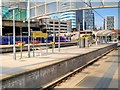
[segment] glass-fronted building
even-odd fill
[[[76,12],[75,11],[71,11],[69,12],[65,12],[60,15],[61,21],[63,21],[70,20],[71,21],[72,29],[76,29]],[[75,3],[71,2],[66,2],[68,1],[64,2],[66,1],[61,2],[63,1],[61,0],[60,9],[63,10],[67,10],[71,8],[74,8],[75,7]]]
[[[61,21],[65,21],[70,20],[71,21],[72,29],[75,29],[76,27],[76,12],[64,12],[66,13],[62,13],[60,19],[61,17]]]
[[[85,20],[84,18],[85,22],[84,20],[85,24],[85,30],[94,30],[94,23],[95,23],[94,19],[94,15],[93,10],[84,10],[84,14]]]
[[[78,10],[74,11],[66,12],[62,13],[60,17],[62,21],[71,20],[72,29],[75,30],[73,29],[78,30],[93,30],[94,28],[94,14],[92,10]],[[77,7],[78,5],[80,7],[81,5],[81,8],[83,4],[80,2],[76,2],[70,1],[72,2],[63,1],[62,3],[61,1],[60,8],[60,9],[64,11],[65,10],[71,9],[72,8],[73,9]],[[84,24],[84,28],[83,26]]]
[[[114,16],[107,16],[105,20],[105,26],[106,28],[104,29],[109,30],[114,30]]]
[[[13,18],[13,14],[12,10],[8,10],[12,7],[12,8],[16,7],[18,8],[15,8],[15,20],[26,20],[27,12],[26,13],[27,5],[26,6],[27,2],[16,2],[12,1],[14,2],[10,1],[6,2],[7,1],[3,1],[2,4],[2,20],[12,20]]]

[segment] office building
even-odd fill
[[[107,16],[105,19],[105,29],[108,30],[114,30],[114,16]]]
[[[71,20],[72,29],[75,30],[73,29],[78,30],[93,30],[94,28],[94,14],[92,10],[75,10],[77,11],[66,12],[61,14],[60,19],[61,17],[61,21]],[[61,2],[61,10],[66,10],[71,8],[75,8],[76,6],[77,5],[78,5],[82,3],[78,3],[76,4],[77,3],[71,2]],[[83,26],[84,24],[84,28]]]
[[[84,20],[85,30],[94,30],[94,25],[95,27],[94,23],[95,23],[93,10],[84,10]]]
[[[70,11],[72,12],[65,12],[60,15],[61,21],[71,20],[72,29],[76,29],[76,12],[74,11]],[[67,2],[65,2],[61,0],[60,9],[63,10],[67,10],[71,8],[74,8],[75,7],[75,3],[69,2],[65,1]]]

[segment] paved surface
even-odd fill
[[[1,48],[13,47],[13,45],[0,45],[0,49]],[[40,45],[46,45],[46,43],[40,43],[42,44],[37,44]],[[24,45],[27,46],[27,44]],[[32,45],[31,43],[30,45]],[[18,46],[17,44],[16,46]],[[48,44],[49,44],[49,43],[48,42]]]
[[[68,80],[67,81],[62,83],[58,86],[54,87],[57,88],[118,88],[118,77],[120,74],[118,72],[118,65],[120,61],[118,61],[118,54],[119,56],[120,59],[120,55],[118,53],[118,50],[115,50],[113,51],[100,59],[98,60],[100,61],[96,62],[92,65],[87,68],[81,72],[72,77]]]
[[[0,48],[4,48],[13,47],[12,43],[11,45],[0,45]],[[35,45],[37,46],[41,45],[42,46],[46,46],[46,43],[40,43]],[[61,44],[70,43],[76,43],[74,42],[61,42]],[[27,46],[29,44],[26,44],[23,46]],[[16,47],[20,47],[17,45],[16,43]],[[54,44],[59,44],[57,42]],[[48,45],[51,45],[49,42]],[[31,47],[33,44],[30,44]]]
[[[100,48],[107,46],[106,44],[102,45],[98,45],[92,46],[88,48],[77,48],[77,46],[74,46],[61,48],[61,50],[62,51],[58,52],[58,48],[56,48],[54,53],[53,54],[51,49],[48,50],[48,54],[44,54],[46,53],[45,49],[43,52],[42,50],[42,56],[38,55],[40,54],[40,51],[35,51],[36,53],[34,54],[36,54],[34,58],[32,55],[32,50],[31,53],[31,58],[27,58],[28,53],[27,52],[23,52],[23,57],[24,58],[20,59],[20,54],[21,53],[17,52],[17,60],[13,60],[13,54],[11,53],[4,54],[0,54],[0,59],[1,57],[0,61],[1,63],[0,68],[3,70],[0,70],[0,79],[12,76],[13,75],[24,72],[38,68],[39,68],[52,63],[59,62],[61,60],[67,59],[71,57],[78,56],[78,55],[93,51]]]

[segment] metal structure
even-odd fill
[[[1,23],[2,19],[2,6],[1,8],[2,5],[1,0],[0,1],[0,36],[2,36],[2,21]]]
[[[98,44],[97,40],[99,39],[100,42],[103,43],[103,41],[106,41],[107,44],[109,42],[108,38],[109,36],[113,37],[113,35],[115,40],[115,37],[118,38],[117,35],[117,33],[113,32],[110,30],[102,30],[95,32],[94,30],[93,33],[95,35],[96,45]],[[104,39],[103,40],[103,38],[104,38]]]
[[[13,14],[13,57],[15,61],[16,59],[16,48],[15,44],[16,46],[15,33],[15,9],[18,7],[12,7],[14,8],[9,8],[9,10],[12,10]]]
[[[13,55],[14,53],[13,57],[15,61],[16,59],[16,52],[15,41],[16,43],[15,38],[15,10],[13,8]]]
[[[27,6],[28,14],[27,12],[28,18],[28,56],[30,59],[30,0],[28,0],[28,8]]]
[[[30,1],[30,13],[31,11],[30,15],[31,19],[33,18],[40,17],[53,14],[67,12],[78,10],[82,10],[91,9],[92,6],[92,9],[101,8],[114,8],[119,6],[118,4],[119,0],[108,0],[110,1],[106,0],[64,0],[66,1],[61,0],[16,0],[18,1],[14,0],[4,0],[6,1],[2,1],[2,6],[6,6],[10,7],[19,6],[19,8],[26,9],[27,7],[26,8],[28,1]],[[70,2],[70,4],[68,8],[64,9],[61,8],[61,3],[63,3],[64,2]],[[71,6],[74,4],[74,7]]]
[[[59,13],[68,12],[78,10],[82,10],[91,9],[92,6],[92,9],[101,8],[113,8],[118,7],[118,4],[119,0],[109,0],[111,1],[105,0],[96,0],[98,1],[94,0],[91,0],[91,3],[90,0],[65,0],[67,1],[59,0],[40,0],[42,1],[34,0],[36,1],[32,1],[31,4],[31,9],[30,7],[31,11],[31,19],[33,18],[49,15]],[[63,2],[71,2],[70,7],[63,10],[61,8],[61,3]],[[76,4],[74,5],[76,6],[72,7],[72,3]],[[38,2],[37,3],[37,4],[34,3]],[[52,8],[53,6],[54,8],[54,9]],[[37,11],[37,13],[34,12]],[[87,4],[89,5],[86,5]]]
[[[46,16],[53,14],[68,12],[79,10],[95,9],[98,8],[98,9],[101,8],[116,8],[120,6],[118,4],[119,0],[108,0],[110,1],[106,0],[64,0],[66,1],[60,0],[16,0],[18,1],[14,0],[4,0],[6,1],[2,1],[2,6],[4,7],[6,6],[11,7],[18,6],[20,10],[21,9],[27,9],[28,5],[28,2],[30,2],[30,19],[41,17]],[[64,2],[70,2],[69,7],[62,9],[62,5],[60,5]],[[28,14],[26,15],[27,17],[27,19],[29,15]],[[74,8],[73,6],[74,3]],[[29,11],[26,12],[28,13]]]

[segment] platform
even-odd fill
[[[38,50],[34,52],[37,52],[35,57],[33,57],[33,53],[31,50],[31,58],[29,58],[27,57],[28,53],[29,52],[23,52],[23,57],[24,58],[20,59],[20,54],[18,51],[16,55],[17,59],[15,60],[13,60],[13,54],[11,53],[6,54],[2,54],[0,55],[1,61],[0,59],[1,65],[1,67],[2,69],[0,73],[0,76],[3,78],[7,76],[21,72],[25,72],[27,70],[31,70],[31,68],[34,68],[39,66],[40,67],[45,66],[43,65],[48,65],[52,62],[54,62],[58,61],[72,57],[77,56],[80,54],[81,54],[81,55],[86,53],[89,52],[93,51],[97,49],[103,48],[104,47],[108,45],[104,44],[105,45],[94,45],[88,48],[77,48],[77,46],[74,46],[61,48],[61,50],[59,53],[58,48],[55,48],[54,54],[53,52],[52,54],[52,49],[49,49],[47,54],[46,55],[46,50],[43,50],[42,56],[41,57],[39,53],[40,51],[38,53]]]
[[[118,50],[115,50],[111,52],[105,56],[100,59],[92,65],[87,68],[81,72],[77,74],[71,78],[67,80],[68,81],[62,83],[58,86],[54,87],[57,88],[82,88],[80,89],[84,88],[93,89],[98,88],[102,89],[102,88],[106,89],[109,88],[113,88],[113,90],[117,90],[119,86],[118,85],[118,79],[119,81],[118,77],[120,74],[118,73],[119,63],[120,62],[118,58],[120,57],[119,53],[118,55]]]
[[[8,53],[13,52],[13,45],[0,45],[0,54],[4,53]],[[77,45],[77,43],[75,42],[61,42],[60,45],[61,47],[72,46]],[[40,44],[35,44],[34,47],[46,47],[46,43],[38,43]],[[28,49],[28,44],[25,44],[22,49],[23,51],[27,51]],[[19,52],[20,50],[20,48],[17,44],[16,46],[16,51]],[[47,45],[48,48],[52,48],[52,46],[49,42]],[[56,41],[55,46],[56,47],[58,47],[58,43]],[[31,50],[33,48],[33,44],[30,44]]]
[[[43,51],[42,55],[39,55],[38,50],[34,58],[31,51],[31,58],[27,58],[28,54],[25,50],[25,52],[23,52],[23,57],[24,58],[20,59],[20,54],[21,53],[17,52],[17,59],[15,60],[13,60],[13,55],[12,53],[8,53],[0,54],[1,66],[0,76],[0,80],[3,80],[3,87],[16,88],[14,87],[25,88],[33,88],[42,86],[48,83],[54,79],[56,79],[70,72],[72,71],[70,70],[75,70],[76,68],[86,64],[87,63],[99,56],[100,56],[108,51],[112,50],[112,49],[116,48],[117,44],[104,44],[100,45],[93,45],[90,47],[83,48],[79,48],[76,46],[65,47],[61,48],[60,53],[58,49],[59,48],[55,48],[54,53],[52,53],[52,49],[48,49],[48,53],[46,55],[46,50],[43,50]],[[35,80],[35,81],[34,85],[31,81],[32,81]]]

